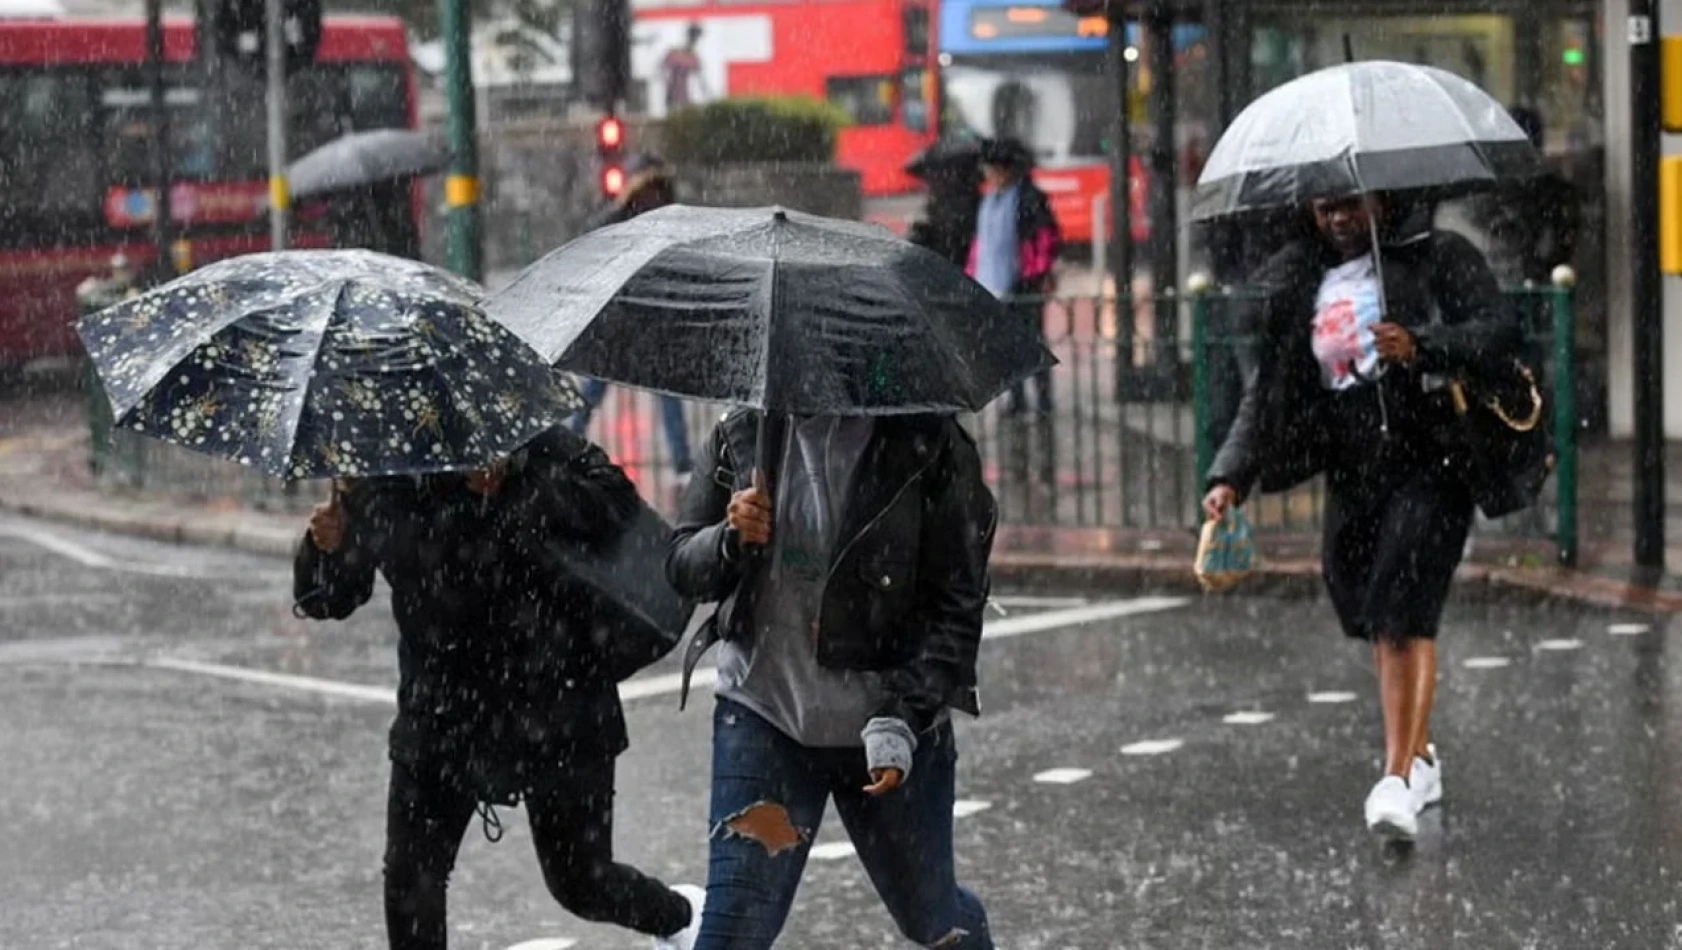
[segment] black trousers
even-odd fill
[[[525,802],[537,856],[548,890],[565,909],[584,920],[615,924],[650,935],[667,936],[686,928],[692,915],[689,903],[662,883],[612,859],[613,759],[567,767],[565,775]],[[385,909],[391,950],[444,950],[446,946],[446,887],[462,840],[476,812],[474,796],[405,764],[394,761],[388,803],[385,863]]]

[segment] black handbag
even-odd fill
[[[1471,461],[1471,484],[1475,501],[1486,518],[1498,518],[1533,506],[1556,463],[1548,404],[1535,371],[1516,358],[1492,370],[1463,376],[1448,383],[1454,412],[1460,421],[1461,439]]]

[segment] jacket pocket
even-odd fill
[[[913,652],[910,626],[916,580],[916,562],[912,558],[875,555],[861,559],[856,568],[857,581],[863,588],[859,615],[864,622],[863,639],[871,645],[871,655],[881,661],[892,662]]]

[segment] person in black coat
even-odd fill
[[[1366,799],[1366,819],[1373,831],[1394,838],[1412,838],[1420,810],[1442,798],[1441,774],[1428,729],[1436,677],[1435,639],[1441,611],[1474,517],[1473,461],[1455,437],[1459,425],[1445,382],[1515,356],[1521,336],[1484,258],[1462,236],[1429,228],[1406,233],[1387,219],[1404,217],[1401,208],[1376,197],[1315,201],[1316,237],[1288,244],[1254,278],[1266,295],[1257,315],[1261,352],[1235,422],[1212,466],[1204,509],[1214,520],[1259,488],[1280,491],[1323,472],[1327,480],[1322,557],[1325,583],[1346,634],[1372,643],[1383,709],[1385,745],[1384,775]],[[1370,230],[1374,218],[1387,239],[1375,261]]]
[[[494,469],[469,474],[356,480],[316,509],[295,560],[296,612],[314,619],[345,619],[371,598],[376,572],[386,578],[399,634],[398,712],[390,732],[391,781],[387,815],[385,901],[390,945],[396,950],[444,949],[446,883],[463,836],[477,808],[493,841],[501,834],[493,806],[525,803],[545,882],[560,904],[583,919],[610,922],[662,938],[685,930],[696,916],[695,890],[680,893],[612,859],[612,804],[615,757],[629,745],[615,682],[601,671],[585,594],[549,553],[549,541],[607,542],[623,531],[640,507],[635,488],[598,448],[563,428],[546,431]]]

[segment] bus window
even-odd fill
[[[0,70],[0,154],[0,230],[11,231],[12,219],[57,214],[99,214],[103,198],[98,175],[87,72],[73,69]]]
[[[930,11],[924,6],[906,6],[902,12],[903,53],[908,57],[920,58],[928,55],[930,47]]]
[[[832,77],[826,80],[826,99],[845,110],[856,126],[874,126],[887,125],[893,123],[893,103],[896,78],[892,76],[853,76],[849,77]]]
[[[902,71],[900,86],[900,112],[901,124],[909,131],[919,134],[927,133],[930,129],[929,69],[916,67]]]

